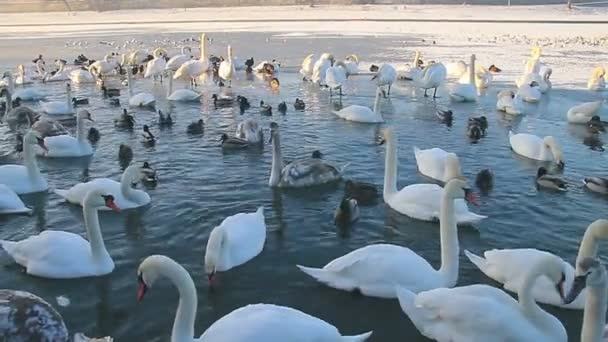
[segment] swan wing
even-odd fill
[[[155,98],[153,94],[149,93],[139,93],[132,96],[129,100],[129,102],[130,106],[134,107],[143,106],[150,106],[155,104]]]
[[[337,111],[333,111],[334,114],[345,120],[358,122],[377,123],[384,121],[381,115],[373,112],[371,109],[365,106],[357,105],[352,105]]]
[[[514,152],[525,157],[537,160],[541,160],[541,155],[542,147],[544,143],[542,139],[535,135],[524,133],[517,134],[510,134],[509,140],[512,148]]]
[[[14,191],[4,184],[0,184],[0,214],[22,213],[26,213],[31,212],[31,209],[27,208],[19,197]]]
[[[282,182],[291,186],[306,186],[318,184],[322,184],[337,180],[341,177],[339,170],[333,166],[321,160],[312,158],[295,161],[284,167],[282,171]]]
[[[201,94],[189,89],[178,89],[173,92],[167,99],[171,101],[195,101],[200,99],[201,95]]]
[[[314,58],[314,54],[308,54],[310,55],[306,56],[302,63],[300,71],[300,74],[305,77],[311,75],[313,71]]]
[[[440,148],[434,148],[423,150],[421,150],[416,147],[414,147],[415,156],[419,171],[426,176],[437,180],[444,181],[445,168],[445,164],[446,158],[448,153]]]
[[[48,185],[45,179],[41,178],[33,182],[30,178],[26,167],[22,165],[7,164],[9,165],[0,165],[0,179],[2,179],[2,183],[18,194],[26,194],[28,193],[44,191],[48,189]]]
[[[190,60],[190,57],[182,54],[174,56],[166,63],[165,69],[167,70],[171,70],[175,71],[182,65],[186,62]]]
[[[229,255],[230,264],[229,268],[240,265],[255,257],[262,251],[266,238],[266,227],[263,207],[260,207],[255,213],[241,213],[225,218],[220,226],[225,231],[226,241],[222,248],[226,248]]]

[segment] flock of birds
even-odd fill
[[[392,244],[373,244],[357,249],[319,268],[297,265],[306,274],[329,287],[375,297],[396,299],[422,335],[440,341],[567,341],[566,329],[558,319],[538,306],[537,302],[565,308],[585,310],[581,342],[604,341],[608,280],[605,269],[596,258],[598,241],[608,238],[608,220],[597,220],[587,227],[574,266],[553,254],[536,249],[507,249],[487,251],[482,258],[465,250],[466,257],[486,275],[504,285],[505,290],[517,293],[517,300],[502,290],[486,285],[457,286],[459,270],[458,224],[473,224],[487,217],[470,211],[467,203],[476,204],[476,198],[462,175],[458,156],[438,148],[413,150],[420,173],[445,185],[418,183],[397,189],[397,140],[391,128],[383,129],[378,143],[387,145],[383,198],[389,207],[407,216],[424,221],[440,221],[441,265],[437,270],[412,249]],[[183,47],[180,54],[169,57],[166,49],[138,50],[125,54],[111,53],[95,62],[80,54],[74,61],[76,67],[68,71],[66,60],[56,60],[56,70],[48,72],[42,55],[33,61],[33,67],[18,66],[16,76],[12,71],[4,73],[1,90],[6,99],[2,109],[2,121],[16,130],[24,124],[27,131],[18,135],[25,165],[0,165],[0,215],[30,212],[18,195],[49,191],[49,185],[37,165],[37,158],[87,157],[95,153],[91,140],[99,139],[99,131],[84,128],[86,122],[95,120],[85,107],[89,99],[72,97],[70,83],[66,84],[66,101],[41,102],[42,114],[24,105],[28,102],[44,100],[46,82],[97,83],[109,105],[120,106],[121,88],[108,88],[106,80],[119,75],[128,89],[128,107],[155,107],[156,99],[152,93],[134,91],[133,83],[137,77],[168,80],[168,101],[201,101],[201,93],[196,91],[201,76],[213,75],[220,89],[212,98],[215,107],[238,107],[242,111],[250,107],[249,99],[233,93],[232,82],[237,72],[256,73],[266,78],[271,89],[279,88],[279,61],[264,61],[255,66],[252,58],[240,61],[228,45],[226,59],[206,54],[207,36],[201,35],[200,58],[193,58],[191,48]],[[129,165],[134,153],[128,145],[120,145],[119,154],[124,171],[120,182],[103,177],[53,191],[68,202],[82,206],[87,240],[75,233],[49,229],[20,241],[0,241],[2,248],[32,276],[54,279],[68,279],[105,275],[112,272],[115,264],[103,241],[97,210],[118,211],[146,206],[152,200],[146,192],[132,187],[139,182],[155,182],[155,170],[147,163]],[[194,324],[198,302],[195,284],[186,269],[165,255],[151,255],[139,265],[137,299],[141,301],[155,282],[164,277],[175,284],[180,295],[171,341],[365,341],[373,334],[369,331],[356,336],[344,336],[331,324],[292,308],[265,304],[249,305],[231,312],[210,326],[199,339],[194,339]],[[378,103],[390,94],[392,85],[399,80],[412,81],[417,88],[433,91],[433,97],[448,77],[460,80],[450,88],[449,98],[454,102],[477,101],[478,89],[488,87],[501,68],[476,66],[475,54],[468,60],[445,64],[432,61],[425,64],[416,51],[412,65],[372,65],[369,70],[361,70],[356,54],[337,61],[331,53],[305,56],[299,72],[304,80],[328,89],[331,96],[341,96],[344,83],[351,75],[370,74],[377,87],[372,108],[353,104],[332,113],[345,120],[373,124],[385,122]],[[267,237],[263,206],[255,212],[232,215],[211,231],[203,261],[211,287],[217,274],[248,262],[262,251]],[[67,341],[70,337],[62,318],[49,303],[31,293],[14,290],[0,290],[0,335],[8,341],[56,341]],[[282,157],[279,124],[271,123],[272,164],[268,184],[272,187],[308,187],[340,181],[343,169],[325,160],[317,150],[310,157],[287,162]],[[541,61],[541,49],[535,46],[521,76],[516,81],[517,89],[500,91],[496,108],[511,115],[522,115],[524,102],[536,102],[551,89],[551,68]],[[558,169],[565,167],[565,159],[556,138],[509,132],[509,142],[514,152],[527,158],[555,164]],[[336,224],[347,225],[359,218],[359,207],[381,196],[373,184],[345,181],[345,196],[335,211]],[[228,149],[252,148],[264,144],[264,131],[256,119],[245,119],[238,126],[234,136],[221,135],[221,146]],[[577,104],[566,113],[568,122],[584,125],[592,135],[606,130],[598,115],[602,101]],[[566,191],[566,182],[543,166],[537,170],[537,186]],[[489,123],[484,116],[468,120],[467,134],[474,142],[484,137]],[[606,68],[595,68],[587,84],[590,91],[604,90]],[[608,178],[590,177],[583,179],[588,190],[608,194]],[[137,121],[125,108],[114,120],[116,127],[134,129]],[[485,192],[493,185],[493,171],[486,169],[477,174],[476,185]],[[188,134],[201,134],[205,128],[202,118],[188,125]],[[141,131],[143,143],[154,144],[157,139],[146,124]],[[158,109],[158,125],[173,125],[172,117]],[[439,109],[437,118],[451,125],[453,112]],[[173,79],[185,79],[191,86],[173,91]],[[62,123],[76,121],[76,136],[71,135]],[[260,114],[272,115],[273,108],[261,101]],[[296,110],[305,110],[305,101],[298,99],[292,104]],[[276,110],[286,112],[287,104],[281,103]]]

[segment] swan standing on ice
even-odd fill
[[[440,148],[433,148],[424,150],[414,147],[414,151],[418,169],[420,173],[435,180],[446,182],[453,178],[462,177],[459,159],[455,153],[449,153]]]
[[[69,115],[74,114],[73,101],[72,103],[71,87],[69,83],[66,84],[66,101],[60,101],[40,102],[41,107],[43,112],[49,115]]]
[[[156,80],[157,77],[160,77],[160,81],[162,84],[162,75],[166,68],[166,60],[165,58],[168,53],[165,49],[161,48],[156,48],[153,53],[154,58],[148,62],[146,66],[146,70],[144,74],[144,78],[148,78],[152,77]]]
[[[349,75],[348,71],[343,61],[337,62],[326,70],[325,79],[325,83],[330,91],[330,97],[333,96],[333,91],[339,90],[339,96],[342,97],[342,89],[343,85],[346,81]]]
[[[37,152],[38,155],[51,158],[72,157],[79,157],[88,156],[93,154],[93,148],[88,140],[84,120],[94,121],[89,111],[83,109],[78,111],[77,120],[77,132],[76,137],[68,135],[62,135],[52,136],[44,138],[46,149],[39,149]]]
[[[42,192],[48,190],[48,184],[46,180],[41,174],[36,160],[35,151],[35,146],[38,145],[45,150],[46,148],[44,141],[36,132],[30,130],[23,136],[23,143],[24,165],[18,165],[10,164],[0,165],[0,181],[7,186],[17,194],[25,194],[37,192]]]
[[[587,84],[587,87],[589,90],[598,91],[604,90],[606,86],[605,78],[606,76],[606,70],[603,66],[599,66],[595,68],[594,68],[590,77]]]
[[[308,54],[310,55],[306,56],[301,65],[300,73],[302,76],[304,81],[307,81],[312,80],[313,70],[314,65],[315,61],[314,58],[315,54]]]
[[[409,80],[407,81],[415,80],[418,76],[418,74],[423,70],[420,66],[421,62],[420,59],[420,55],[421,55],[420,51],[416,51],[415,54],[414,61],[412,65],[406,65],[402,67],[398,67],[397,70],[398,78],[402,80]]]
[[[450,97],[453,101],[458,102],[473,102],[477,100],[477,90],[475,82],[475,56],[473,53],[470,58],[470,62],[468,70],[468,79],[466,83],[458,83],[454,85],[450,93]]]
[[[454,341],[480,342],[489,341],[524,341],[547,342],[566,342],[568,338],[565,328],[559,320],[538,306],[531,293],[535,281],[541,277],[552,284],[549,290],[564,298],[565,273],[563,261],[555,256],[546,256],[536,260],[523,276],[523,280],[518,288],[518,301],[503,291],[491,286],[478,284],[452,288],[439,288],[417,294],[409,289],[401,287],[397,289],[399,303],[402,309],[422,334],[427,337],[441,342]]]
[[[425,90],[424,95],[427,98],[427,89],[434,89],[433,98],[436,98],[437,89],[443,82],[446,78],[446,69],[444,65],[440,63],[430,63],[416,76],[418,77],[414,80],[417,87]]]
[[[380,98],[385,91],[378,87],[376,91],[376,95],[373,107],[373,110],[368,107],[359,105],[351,105],[342,109],[338,111],[332,111],[332,113],[345,120],[357,122],[368,123],[380,123],[384,122],[384,120],[379,109]]]
[[[456,285],[459,271],[459,246],[455,213],[455,199],[471,198],[472,194],[463,179],[452,179],[447,183],[441,199],[440,237],[441,245],[441,266],[437,271],[423,258],[408,248],[390,244],[375,244],[360,248],[330,262],[321,269],[297,265],[305,273],[319,281],[331,287],[348,291],[357,290],[367,296],[386,298],[396,298],[395,286],[404,287],[415,293],[441,287],[452,287]]]
[[[171,342],[211,342],[226,341],[235,342],[280,341],[317,342],[321,341],[350,342],[364,342],[371,336],[371,332],[356,336],[342,336],[336,328],[326,322],[297,310],[287,307],[268,304],[260,304],[248,305],[235,310],[216,321],[204,332],[200,338],[194,338],[194,327],[198,301],[196,288],[194,282],[186,269],[168,257],[160,255],[153,255],[146,258],[140,265],[137,272],[138,282],[137,300],[141,302],[157,280],[164,278],[169,280],[176,286],[179,293],[179,302],[171,335]]]
[[[329,53],[323,53],[319,59],[314,63],[313,68],[313,72],[311,77],[311,81],[320,85],[323,86],[325,85],[325,81],[326,73],[327,69],[334,65],[335,60],[333,55]]]
[[[211,232],[207,243],[205,255],[205,271],[211,283],[216,272],[224,272],[243,264],[252,259],[262,252],[266,238],[266,227],[264,215],[264,208],[260,207],[255,213],[241,213],[228,217],[222,221],[220,225],[215,227]]]
[[[232,48],[229,44],[227,54],[228,52],[227,59],[221,62],[219,66],[218,73],[219,76],[223,81],[228,82],[228,87],[231,87],[231,82],[234,76],[235,72],[235,65],[233,61],[233,55]]]
[[[390,95],[392,84],[396,81],[397,73],[394,67],[389,64],[385,63],[380,66],[378,72],[371,79],[376,81],[378,87],[387,87],[387,95],[391,96]]]
[[[563,155],[560,147],[552,136],[548,136],[541,138],[535,135],[523,133],[514,134],[511,130],[509,133],[509,142],[514,152],[520,155],[534,160],[555,162],[560,168],[564,167],[565,163],[563,159]]]
[[[35,276],[54,279],[69,279],[110,274],[114,268],[114,263],[105,246],[99,224],[97,209],[105,206],[117,211],[121,210],[115,205],[113,195],[101,189],[96,189],[89,192],[84,200],[83,211],[88,240],[83,239],[80,235],[69,232],[52,230],[46,230],[37,235],[32,236],[20,241],[15,241],[0,240],[0,245],[17,263],[26,268],[26,273]]]
[[[192,50],[191,48],[186,46],[181,48],[181,54],[176,55],[170,58],[168,62],[166,64],[166,70],[177,71],[181,66],[183,64],[186,62],[191,60],[192,58],[191,53],[192,55]]]
[[[200,40],[200,58],[196,60],[190,60],[183,63],[177,70],[173,76],[174,79],[176,79],[188,77],[191,81],[191,86],[197,86],[196,79],[201,75],[205,73],[210,70],[210,64],[207,57],[206,53],[207,41],[206,34],[202,33]]]
[[[528,269],[536,262],[549,255],[554,255],[542,250],[531,248],[517,248],[515,249],[496,249],[485,251],[482,257],[465,250],[465,255],[474,264],[488,277],[502,284],[507,291],[517,292],[523,281],[523,277]],[[543,277],[535,282],[531,292],[537,302],[569,309],[583,309],[585,305],[585,293],[583,292],[567,304],[555,292],[550,290],[555,286],[547,278]],[[579,246],[576,264],[587,257],[595,257],[601,240],[608,240],[608,220],[598,219],[587,227]],[[577,273],[574,267],[562,259],[567,281],[572,281]]]
[[[105,76],[118,69],[122,65],[116,60],[116,56],[107,54],[109,55],[104,56],[104,60],[94,62],[90,65],[88,70],[98,79],[103,79]]]
[[[569,123],[582,124],[586,124],[590,121],[593,116],[597,115],[602,105],[602,101],[596,101],[592,102],[587,102],[576,105],[570,108],[567,113],[567,119]]]
[[[67,190],[55,189],[55,193],[70,203],[83,206],[86,195],[91,191],[95,189],[105,189],[114,195],[114,203],[122,210],[137,208],[149,204],[151,200],[149,194],[144,191],[133,189],[133,185],[141,182],[145,177],[145,169],[138,165],[131,165],[124,170],[120,182],[107,178],[99,178],[83,183],[78,183]],[[111,208],[104,207],[99,210],[110,210]]]

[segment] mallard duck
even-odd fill
[[[472,143],[476,143],[480,140],[482,136],[482,132],[480,127],[478,125],[474,124],[475,125],[469,125],[467,128],[467,135],[471,141]]]
[[[227,134],[223,133],[220,140],[221,142],[222,148],[231,149],[237,149],[246,148],[249,146],[249,142],[246,140],[234,137],[229,137]]]
[[[377,200],[379,196],[377,188],[375,185],[368,183],[360,182],[356,182],[349,180],[345,182],[345,196],[357,200],[358,203],[365,204],[369,204],[373,203]]]
[[[488,169],[483,169],[477,174],[475,183],[476,185],[480,190],[480,191],[484,193],[488,193],[493,187],[493,181],[494,177],[492,171]]]
[[[158,181],[156,170],[151,167],[149,163],[147,161],[143,163],[141,170],[141,171],[143,175],[142,180],[145,182],[150,183],[154,183]]]
[[[487,117],[483,116],[479,116],[481,117],[473,117],[469,118],[468,124],[469,126],[473,125],[477,125],[480,129],[483,137],[484,135],[485,137],[488,124]]]
[[[126,128],[130,129],[134,128],[135,122],[133,115],[129,114],[126,109],[123,109],[123,112],[118,116],[114,118],[115,127],[116,126],[122,128]]]
[[[587,130],[591,133],[605,132],[606,131],[604,123],[601,120],[599,116],[595,115],[590,118],[587,124]]]
[[[340,204],[337,208],[334,215],[334,223],[339,227],[346,226],[356,221],[359,217],[360,213],[357,200],[352,198],[345,197],[341,200]]]
[[[155,137],[150,131],[148,125],[144,125],[143,127],[143,131],[142,135],[143,139],[143,142],[147,144],[154,144],[155,142]]]
[[[251,73],[253,72],[254,58],[252,57],[248,59],[244,62],[245,67],[246,66],[245,70],[247,73]]]
[[[100,132],[94,127],[90,127],[88,134],[88,140],[93,144],[99,141],[100,137]]]
[[[89,99],[87,98],[72,98],[72,103],[74,107],[81,105],[88,105],[89,103]]]
[[[116,107],[120,106],[120,102],[119,98],[112,98],[109,100],[109,104]]]
[[[236,99],[241,113],[245,112],[246,110],[250,108],[250,104],[247,98],[243,96],[238,95]]]
[[[122,169],[126,169],[129,165],[133,158],[133,152],[131,147],[127,145],[123,144],[119,144],[119,150],[118,154],[119,164],[121,165]]]
[[[316,159],[322,159],[323,154],[318,150],[314,150],[311,154],[311,158]]]
[[[447,110],[437,109],[436,115],[441,121],[441,122],[445,123],[449,126],[452,124],[453,120],[453,113],[451,110]]]
[[[284,101],[280,103],[277,107],[277,108],[280,113],[285,114],[287,110],[287,106],[285,102]]]
[[[232,106],[234,101],[234,97],[230,96],[222,95],[218,96],[217,94],[213,94],[212,97],[214,106],[217,108],[218,107],[227,107]]]
[[[269,105],[265,104],[263,100],[260,103],[260,114],[264,115],[268,115],[268,116],[272,115],[272,107]]]
[[[103,82],[101,88],[104,98],[110,98],[120,96],[120,89],[116,88],[107,88]]]
[[[159,117],[158,122],[159,126],[164,127],[169,127],[173,125],[173,121],[171,116],[170,113],[167,113],[167,115],[164,115],[160,109],[158,112]]]
[[[305,103],[304,101],[299,99],[300,98],[296,98],[294,105],[294,109],[297,110],[304,110],[305,108]]]
[[[550,189],[561,191],[566,191],[566,182],[560,178],[556,176],[548,174],[547,168],[541,167],[537,170],[536,182],[537,186]]]
[[[608,194],[608,179],[604,178],[596,177],[586,177],[588,178],[584,178],[583,182],[585,187],[590,190],[599,193],[604,194]]]
[[[190,123],[187,128],[187,133],[192,134],[202,134],[204,130],[204,123],[202,119],[199,119],[198,121]]]

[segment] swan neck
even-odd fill
[[[606,282],[605,280],[600,284],[596,284],[591,286],[587,285],[585,303],[583,322],[581,334],[581,342],[601,342],[603,337],[604,327],[606,320],[606,312],[608,304],[608,296]]]
[[[387,146],[385,164],[385,174],[383,196],[385,201],[388,201],[391,196],[397,193],[397,183],[396,179],[397,171],[397,160],[396,156],[397,150],[396,141],[392,133],[387,138]]]
[[[134,199],[133,194],[134,196],[135,192],[131,186],[131,182],[133,181],[134,177],[132,174],[131,169],[127,168],[121,177],[121,192],[124,197],[129,200],[133,201]]]
[[[418,51],[415,52],[414,63],[413,68],[417,68],[418,66],[418,61],[420,57],[420,52]]]
[[[380,91],[378,91],[376,92],[376,96],[375,98],[373,110],[374,114],[379,114],[379,110],[378,112],[379,107],[380,95]]]
[[[200,60],[204,62],[206,59],[206,35],[203,34],[201,37],[201,42],[200,47],[201,53]]]
[[[89,242],[90,244],[92,257],[94,262],[98,264],[104,262],[102,261],[110,257],[106,249],[105,245],[100,228],[99,222],[98,213],[96,208],[91,206],[85,202],[83,205],[83,210],[85,225]]]
[[[281,151],[280,140],[280,135],[278,131],[272,138],[272,160],[271,173],[269,183],[270,186],[275,186],[279,185],[283,163],[283,160]]]
[[[536,281],[543,273],[545,266],[540,264],[534,266],[531,270],[526,273],[519,289],[518,292],[519,303],[524,313],[533,321],[539,324],[543,323],[548,314],[538,306],[533,294],[533,287]]]
[[[133,95],[132,75],[132,72],[130,66],[127,66],[127,75],[128,89],[129,97],[132,97]]]
[[[24,164],[26,167],[30,180],[33,182],[41,177],[40,171],[36,159],[34,146],[30,143],[25,143],[23,147],[24,149],[23,154],[24,152]]]
[[[168,98],[173,92],[173,71],[169,70],[168,69],[169,76],[168,74],[169,81],[169,85],[167,95]]]
[[[76,136],[78,141],[81,142],[85,140],[86,138],[85,131],[85,127],[84,118],[83,118],[79,116],[77,118],[77,129]]]
[[[474,84],[475,80],[475,55],[472,55],[470,60],[469,75],[469,82],[470,84]]]
[[[594,257],[597,255],[598,245],[598,239],[604,238],[608,238],[608,225],[606,225],[604,220],[598,220],[589,225],[585,232],[580,244],[579,251],[576,260],[576,267],[578,268],[579,262],[588,257]]]
[[[455,209],[454,200],[449,192],[449,190],[444,188],[441,201],[440,214],[440,230],[441,252],[441,266],[439,270],[444,281],[443,286],[452,287],[457,284],[459,264],[459,245],[457,231],[457,224],[455,218]]]

